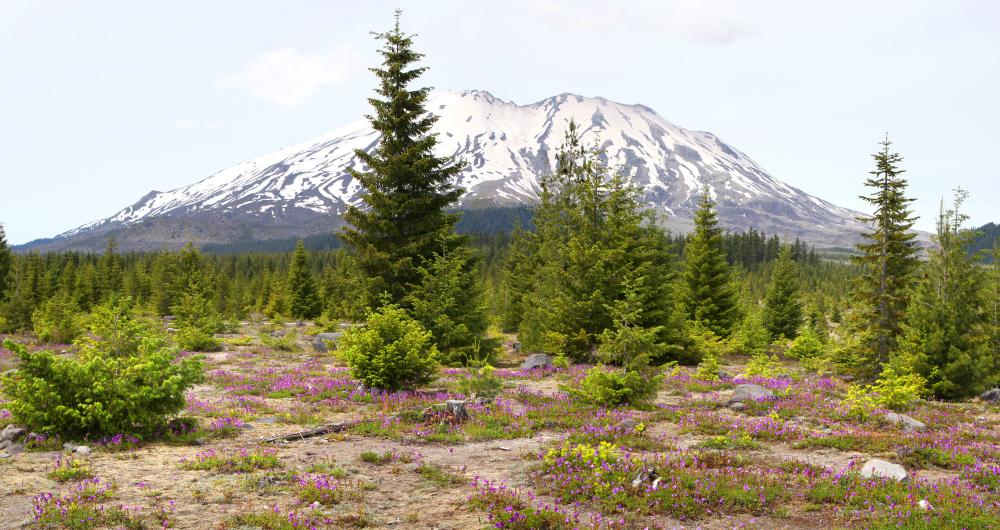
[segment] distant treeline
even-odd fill
[[[1000,237],[1000,224],[991,222],[975,230],[977,234],[969,248],[969,252],[973,254],[981,251],[985,251],[983,258],[987,263],[993,263],[993,257],[989,252]]]

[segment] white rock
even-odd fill
[[[908,475],[907,471],[900,465],[880,459],[869,459],[863,466],[860,472],[861,476],[865,478],[877,477],[894,479],[899,481],[907,479]]]
[[[90,454],[91,454],[91,450],[88,446],[82,445],[77,447],[76,448],[74,452],[81,455],[86,456]]]
[[[901,426],[905,432],[909,433],[922,431],[927,427],[924,423],[907,415],[891,412],[885,414],[883,417],[891,423],[897,424]]]
[[[933,506],[925,499],[921,499],[917,504],[918,507],[923,510],[926,511],[933,509]]]

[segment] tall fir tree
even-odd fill
[[[316,282],[309,267],[309,259],[303,240],[298,240],[288,271],[289,312],[291,316],[298,319],[312,319],[318,317],[322,310],[322,304]]]
[[[900,348],[893,358],[894,369],[899,373],[914,372],[926,379],[931,390],[938,398],[957,399],[978,394],[993,380],[997,369],[997,361],[990,348],[988,304],[983,297],[986,278],[985,271],[980,265],[978,255],[970,255],[966,250],[975,235],[961,226],[967,218],[959,209],[967,194],[958,189],[953,209],[945,211],[943,207],[937,223],[937,232],[934,238],[937,247],[929,251],[929,258],[922,270],[922,276],[914,290],[904,327]]]
[[[859,367],[862,373],[869,376],[876,375],[880,367],[897,347],[909,300],[909,292],[914,280],[914,272],[919,263],[916,234],[910,231],[915,220],[909,208],[913,200],[906,196],[907,181],[900,176],[904,171],[899,166],[903,157],[890,151],[891,143],[887,137],[882,143],[882,150],[873,155],[876,167],[864,184],[873,190],[871,195],[859,197],[874,207],[873,215],[860,217],[860,221],[872,227],[872,231],[861,234],[864,241],[855,245],[860,255],[852,258],[863,269],[855,288],[854,295],[859,305],[856,322],[861,343],[863,364]]]
[[[799,288],[798,267],[793,259],[793,248],[786,245],[781,250],[775,263],[767,293],[764,300],[763,317],[764,326],[773,338],[784,337],[788,339],[794,339],[797,335],[803,319],[803,314]]]
[[[355,152],[360,161],[370,169],[365,172],[348,170],[362,185],[364,207],[350,205],[344,217],[347,223],[340,235],[354,252],[357,265],[370,282],[369,302],[400,303],[408,289],[421,281],[419,269],[439,251],[440,234],[453,232],[458,216],[444,211],[460,197],[462,190],[454,186],[453,180],[461,170],[461,165],[432,154],[437,140],[431,129],[437,118],[424,109],[430,88],[411,89],[410,85],[427,69],[415,65],[423,55],[412,50],[413,37],[400,30],[398,10],[392,31],[375,35],[385,43],[379,52],[384,58],[383,66],[371,69],[379,79],[378,96],[368,100],[376,112],[367,118],[380,136],[376,148],[370,153],[360,149]],[[460,238],[449,238],[449,251],[464,243]]]
[[[684,294],[684,302],[688,319],[710,330],[720,337],[729,337],[738,319],[739,313],[736,294],[731,284],[730,271],[723,248],[723,234],[718,222],[713,203],[706,188],[695,216],[695,229],[684,249],[684,269],[682,280],[685,287]]]
[[[2,223],[0,223],[0,302],[3,302],[6,298],[11,269],[11,252],[7,242],[5,229]]]

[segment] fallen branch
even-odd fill
[[[310,429],[267,438],[261,441],[265,443],[271,443],[279,441],[294,441],[326,434],[344,431],[344,430],[361,422],[363,420],[351,420],[353,421],[339,422],[326,424]]]

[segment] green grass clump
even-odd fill
[[[436,465],[426,463],[419,466],[416,471],[422,478],[441,488],[465,484],[466,480],[460,476],[449,472]]]
[[[752,438],[748,432],[741,432],[739,433],[731,433],[727,435],[719,435],[699,443],[698,447],[709,449],[724,450],[752,450],[761,448],[761,444]]]
[[[230,474],[235,473],[248,473],[259,470],[275,469],[282,467],[282,463],[273,450],[256,450],[252,451],[242,450],[228,454],[221,454],[212,450],[197,454],[194,460],[182,460],[181,467],[188,470],[204,470]]]
[[[375,465],[384,465],[394,461],[394,454],[390,451],[380,453],[373,451],[365,451],[359,455],[359,459],[363,462]]]
[[[79,481],[93,477],[93,473],[84,461],[73,459],[59,459],[56,463],[54,469],[47,474],[47,477],[54,481],[62,483]]]

